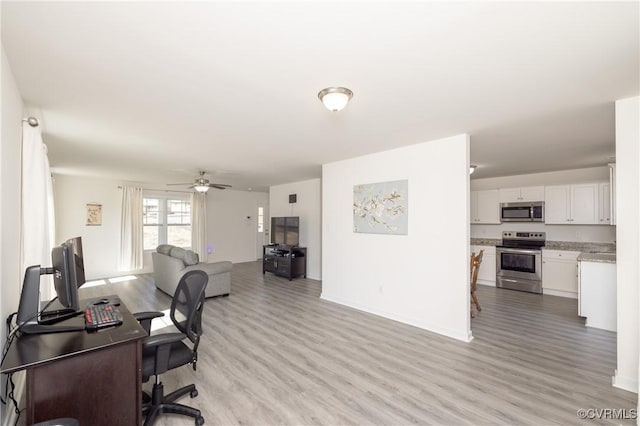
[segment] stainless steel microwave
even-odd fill
[[[538,202],[522,202],[500,203],[500,214],[501,222],[544,222],[544,204],[543,200]]]

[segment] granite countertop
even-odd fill
[[[616,253],[604,253],[598,252],[600,253],[581,252],[577,260],[580,261],[600,263],[616,263]]]
[[[477,238],[471,238],[470,241],[470,245],[491,246],[496,246],[501,244],[503,240],[499,239]]]
[[[608,243],[573,242],[571,241],[546,241],[544,248],[552,250],[560,250],[584,252],[595,253],[609,253],[616,254],[616,244]]]

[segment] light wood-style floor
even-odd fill
[[[423,330],[321,300],[321,282],[308,279],[289,280],[269,274],[262,276],[260,262],[234,264],[231,297],[207,299],[204,315],[204,334],[201,342],[197,372],[186,366],[162,376],[167,392],[182,384],[196,383],[200,393],[196,399],[185,398],[182,402],[202,409],[207,425],[347,425],[466,424],[594,424],[579,419],[575,412],[581,408],[634,409],[637,395],[610,386],[615,366],[616,340],[615,333],[586,328],[576,315],[576,301],[550,296],[543,296],[479,286],[479,297],[483,310],[472,322],[474,341],[464,343]],[[156,290],[150,275],[141,275],[136,279],[81,289],[81,298],[118,293],[131,311],[168,309],[170,298]],[[159,420],[159,425],[193,425],[190,419],[168,415]],[[634,423],[622,420],[609,423]]]

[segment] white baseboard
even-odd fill
[[[455,330],[435,324],[427,323],[398,315],[393,313],[386,312],[373,308],[356,304],[346,301],[328,296],[325,293],[321,294],[321,299],[342,305],[365,312],[369,313],[388,319],[423,329],[428,331],[433,332],[465,342],[469,342],[473,340],[473,336],[471,330],[466,333],[461,333],[457,330]]]
[[[477,284],[487,286],[496,287],[496,282],[494,281],[484,280],[478,279],[477,282]]]
[[[639,384],[637,378],[621,376],[616,368],[613,378],[612,376],[612,386],[615,387],[632,392],[637,394],[639,389]]]
[[[578,294],[574,292],[569,292],[565,291],[555,290],[543,288],[543,294],[545,295],[549,295],[563,297],[567,298],[578,299]]]
[[[26,375],[24,371],[19,371],[21,372],[14,373],[13,379],[15,386],[14,393],[14,397],[19,405],[21,400],[25,389],[26,379]],[[16,424],[17,419],[18,415],[16,414],[15,409],[12,402],[9,401],[5,408],[5,413],[6,415],[3,422],[3,426],[12,426]]]

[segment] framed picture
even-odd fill
[[[355,233],[366,233],[408,235],[408,180],[395,181],[355,185],[353,191],[353,229]]]
[[[95,203],[90,203],[86,205],[87,211],[87,217],[86,226],[101,226],[102,222],[102,205]]]

